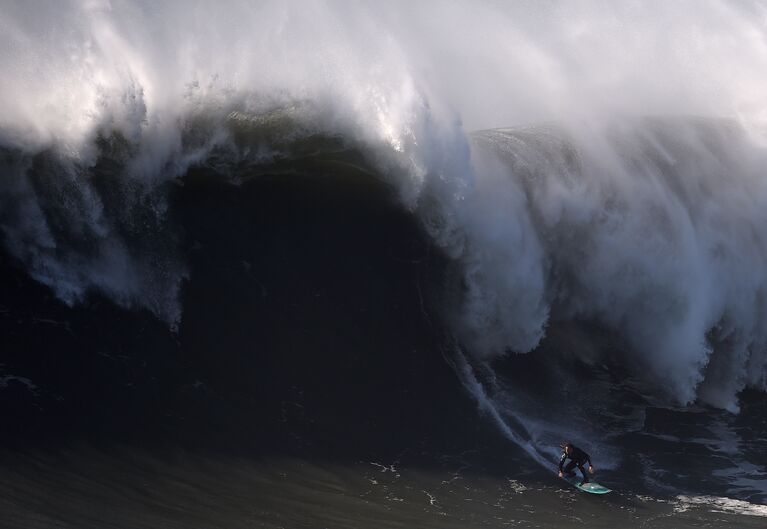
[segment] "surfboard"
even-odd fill
[[[611,492],[611,490],[598,483],[591,481],[588,483],[581,484],[583,478],[579,475],[572,477],[565,476],[563,479],[578,489],[582,491],[594,494],[605,494]]]

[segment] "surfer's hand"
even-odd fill
[[[594,468],[591,464],[588,469],[589,473],[593,474],[594,472]]]
[[[561,471],[558,472],[558,477],[561,478],[565,477],[564,476],[563,472]]]

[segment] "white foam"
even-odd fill
[[[523,493],[529,490],[529,488],[520,482],[514,479],[508,478],[507,479],[510,488],[516,493]]]
[[[33,393],[37,393],[39,387],[28,378],[14,375],[4,375],[0,377],[0,388],[8,388],[11,384],[16,383],[26,387],[26,389]]]
[[[678,501],[674,508],[676,512],[684,512],[696,507],[701,508],[705,508],[713,512],[717,512],[733,514],[739,514],[753,516],[767,517],[767,505],[761,505],[750,503],[746,501],[714,496],[692,496],[680,495],[676,497]]]

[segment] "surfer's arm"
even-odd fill
[[[589,472],[592,473],[594,472],[593,466],[589,455],[587,454],[585,454],[586,459],[588,466]]]
[[[559,464],[559,471],[562,472],[564,463],[567,457],[567,453],[563,453],[560,459]]]

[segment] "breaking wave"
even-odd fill
[[[401,204],[419,218],[424,230],[456,266],[458,281],[444,285],[451,293],[444,320],[471,355],[485,361],[511,353],[535,352],[550,325],[570,321],[592,322],[611,331],[625,343],[621,358],[631,370],[654,382],[657,393],[683,404],[700,400],[736,412],[742,388],[767,388],[767,187],[763,97],[765,10],[760,4],[678,3],[644,12],[631,7],[518,5],[506,11],[490,3],[472,7],[423,3],[407,12],[401,4],[377,7],[319,2],[295,4],[232,2],[214,10],[206,3],[70,2],[34,9],[22,3],[3,7],[0,65],[6,75],[0,94],[0,225],[6,250],[66,302],[74,305],[96,289],[123,306],[145,308],[173,327],[184,317],[178,294],[189,277],[167,195],[191,169],[203,167],[235,184],[265,173],[311,172],[316,167],[354,166],[396,188]],[[665,50],[662,60],[643,48],[650,40]],[[667,32],[658,20],[679,25],[676,32]]]

